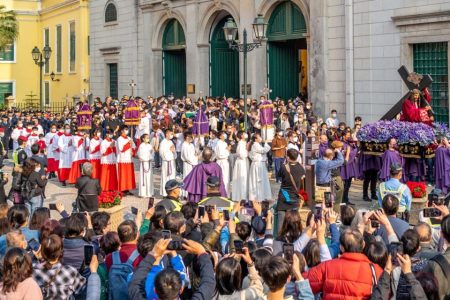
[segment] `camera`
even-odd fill
[[[176,250],[174,251],[182,250],[184,249],[182,243],[182,241],[179,241],[173,240],[171,241],[170,241],[167,247],[167,250]]]

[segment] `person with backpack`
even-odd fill
[[[43,191],[47,183],[46,175],[40,175],[39,173],[41,168],[39,163],[35,160],[30,158],[25,161],[22,172],[21,177],[21,195],[22,199],[30,212],[31,216],[35,210],[43,205]]]
[[[110,300],[124,300],[128,299],[128,276],[133,273],[143,259],[137,249],[137,243],[139,235],[138,228],[134,221],[127,220],[121,223],[118,228],[118,233],[121,244],[120,250],[112,252],[106,256],[105,262],[108,272],[108,294]]]
[[[430,259],[427,265],[424,269],[425,272],[428,272],[434,275],[438,282],[439,298],[442,299],[450,299],[450,217],[448,208],[440,205],[439,209],[444,217],[441,222],[441,235],[444,239],[444,243],[446,244],[447,248],[445,252]]]
[[[25,146],[27,141],[27,138],[24,136],[20,136],[18,139],[18,148],[13,151],[13,161],[15,166],[22,166],[28,157],[25,150]]]

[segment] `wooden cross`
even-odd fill
[[[130,84],[129,82],[129,86],[131,87],[131,97],[135,96],[134,95],[134,86],[135,88],[137,84],[133,81],[135,80],[132,80]]]
[[[429,87],[433,81],[430,75],[421,75],[414,72],[409,72],[407,68],[404,65],[397,70],[409,91],[380,119],[383,120],[390,120],[395,119],[397,115],[401,112],[403,103],[410,95],[410,91],[414,89],[421,91],[425,88]]]

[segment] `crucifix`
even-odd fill
[[[414,89],[421,91],[425,88],[429,87],[433,81],[430,75],[421,75],[417,73],[413,72],[409,72],[407,68],[403,65],[397,70],[400,76],[407,87],[409,91],[380,119],[383,120],[390,120],[395,119],[396,116],[401,112],[403,103],[410,95],[410,91]]]
[[[131,80],[131,83],[127,84],[131,87],[131,97],[135,96],[134,95],[134,89],[136,86],[137,84],[133,81],[135,80]]]
[[[264,88],[259,91],[267,98],[268,101],[269,96],[272,91],[272,89],[270,89],[267,85],[267,83]]]

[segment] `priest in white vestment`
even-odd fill
[[[214,152],[214,155],[217,163],[220,167],[222,171],[224,186],[227,193],[228,194],[229,194],[230,168],[228,159],[230,154],[230,147],[225,141],[226,137],[226,133],[225,132],[221,132],[220,134],[220,138],[217,142],[215,148],[213,148]]]
[[[176,152],[175,146],[172,140],[174,136],[172,130],[165,130],[165,139],[160,142],[159,149],[159,153],[162,161],[161,172],[160,189],[160,193],[163,197],[168,196],[166,192],[165,187],[166,182],[172,179],[176,179],[176,170],[175,166]]]
[[[194,145],[193,142],[193,138],[192,133],[188,132],[187,132],[185,133],[184,134],[184,141],[181,148],[181,158],[183,162],[183,178],[185,178],[198,163],[198,158],[196,154],[196,150]]]
[[[236,150],[236,155],[235,164],[233,169],[232,184],[231,183],[232,189],[231,197],[233,201],[237,201],[244,200],[248,199],[248,182],[249,166],[247,144],[247,133],[239,132],[237,136],[239,139],[238,144]]]
[[[150,143],[150,139],[149,134],[144,133],[141,137],[141,142],[137,152],[137,156],[139,159],[140,168],[139,179],[139,196],[144,198],[153,197],[154,193],[153,177],[152,164],[154,152],[152,145]]]
[[[253,139],[249,156],[252,161],[250,168],[249,181],[249,200],[253,200],[259,202],[272,199],[271,189],[268,174],[266,163],[267,159],[267,154],[271,148],[269,144],[265,143],[261,146],[262,140],[260,134],[254,134]]]

